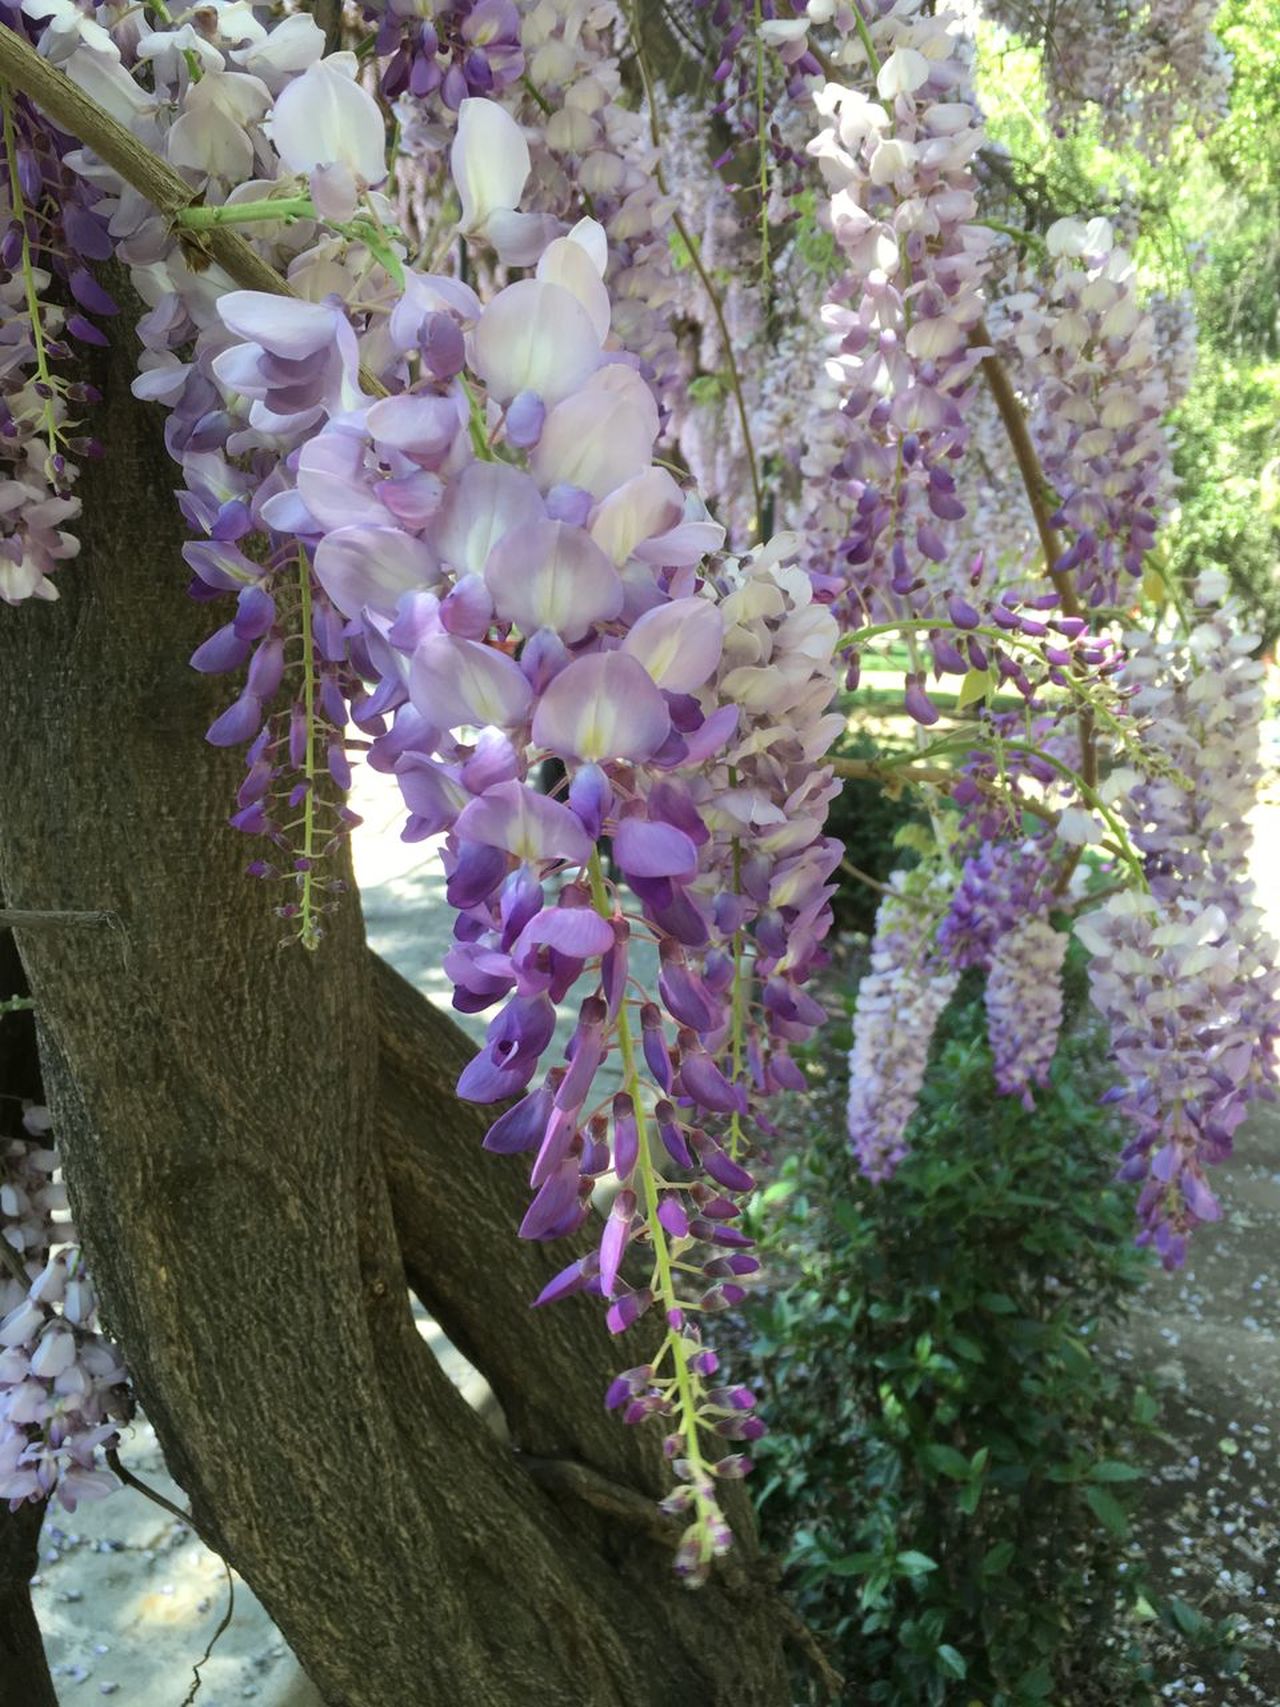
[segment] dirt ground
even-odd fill
[[[1280,1371],[1280,1110],[1265,1109],[1239,1135],[1236,1159],[1219,1174],[1225,1219],[1212,1234],[1199,1229],[1186,1269],[1176,1276],[1153,1275],[1117,1351],[1134,1361],[1161,1398],[1164,1440],[1155,1457],[1157,1474],[1140,1509],[1138,1532],[1153,1586],[1162,1596],[1177,1596],[1209,1617],[1238,1619],[1246,1665],[1237,1678],[1216,1676],[1208,1654],[1199,1669],[1182,1645],[1164,1651],[1161,1675],[1169,1678],[1173,1651],[1181,1661],[1163,1691],[1171,1701],[1230,1707],[1251,1702],[1273,1707],[1280,1702],[1280,1470],[1278,1462]]]

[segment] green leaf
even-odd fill
[[[989,1313],[1005,1315],[1017,1313],[1017,1304],[1004,1293],[986,1292],[979,1295],[978,1301]]]
[[[831,1574],[844,1577],[866,1574],[880,1564],[881,1558],[879,1554],[870,1552],[860,1552],[831,1560],[827,1566]]]
[[[959,1333],[953,1333],[949,1336],[948,1343],[951,1349],[959,1356],[971,1362],[980,1363],[984,1361],[986,1353],[980,1344],[971,1338]]]
[[[688,383],[686,390],[690,399],[698,403],[713,403],[723,396],[726,388],[724,380],[717,374],[704,374],[696,377]]]
[[[1021,1679],[1019,1687],[1023,1696],[1034,1701],[1042,1700],[1048,1697],[1053,1687],[1053,1679],[1047,1663],[1042,1663]]]
[[[895,1570],[902,1574],[913,1575],[923,1575],[938,1569],[937,1562],[920,1552],[909,1550],[898,1555],[895,1562]]]
[[[1168,1610],[1174,1622],[1183,1635],[1193,1639],[1203,1636],[1208,1626],[1209,1621],[1195,1609],[1182,1599],[1175,1596],[1168,1601]]]
[[[982,1497],[983,1485],[980,1479],[974,1479],[959,1491],[956,1502],[959,1510],[966,1515],[973,1515]]]
[[[942,1667],[949,1676],[958,1679],[964,1679],[967,1672],[967,1665],[962,1655],[952,1646],[948,1644],[941,1644],[937,1650],[937,1657]]]
[[[970,668],[964,677],[956,698],[956,711],[964,710],[969,704],[984,700],[992,694],[996,685],[994,674],[990,669],[982,670]]]
[[[942,1443],[929,1443],[922,1448],[921,1456],[925,1463],[941,1474],[959,1481],[967,1481],[971,1473],[970,1463],[963,1454],[953,1447]]]
[[[982,1561],[982,1574],[990,1576],[1003,1574],[1013,1559],[1015,1552],[1015,1544],[1010,1541],[1004,1541],[996,1544],[989,1549]]]
[[[1094,1514],[1108,1531],[1121,1540],[1129,1535],[1129,1523],[1125,1511],[1112,1496],[1099,1487],[1090,1486],[1085,1489],[1085,1498]]]
[[[1103,1460],[1093,1465],[1088,1472],[1089,1481],[1101,1483],[1123,1483],[1142,1479],[1142,1472],[1134,1467],[1117,1460]]]

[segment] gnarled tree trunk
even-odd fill
[[[210,619],[185,597],[180,532],[159,425],[128,396],[128,352],[108,357],[99,427],[110,454],[84,477],[84,554],[60,575],[61,602],[3,612],[0,638],[0,888],[22,909],[106,911],[110,920],[18,931],[38,1009],[45,1075],[77,1221],[115,1335],[197,1525],[253,1586],[331,1707],[540,1704],[591,1707],[776,1706],[788,1699],[772,1602],[750,1565],[695,1596],[671,1579],[669,1554],[643,1528],[660,1475],[655,1437],[629,1432],[602,1414],[601,1386],[620,1355],[585,1302],[529,1312],[549,1258],[512,1237],[524,1188],[520,1169],[479,1152],[480,1121],[449,1094],[462,1043],[448,1023],[367,952],[355,893],[346,897],[318,954],[283,947],[269,892],[242,876],[247,844],[224,825],[240,764],[201,739],[226,694],[187,668]],[[469,1411],[416,1335],[407,1305],[406,1268],[415,1288],[498,1391],[515,1447],[499,1442]]]

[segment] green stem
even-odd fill
[[[231,225],[283,221],[301,218],[318,219],[319,215],[310,196],[299,196],[270,198],[216,206],[196,205],[182,208],[175,214],[175,223],[185,229],[208,230]]]
[[[300,903],[299,941],[304,948],[313,951],[318,948],[321,934],[315,911],[314,880],[315,836],[315,793],[317,774],[315,716],[315,652],[312,613],[312,592],[310,567],[305,551],[299,551],[298,558],[300,595],[305,743],[303,773],[306,783],[302,820],[302,855],[305,865],[302,875]]]
[[[680,1330],[671,1326],[673,1314],[684,1309],[675,1285],[672,1258],[665,1230],[659,1218],[659,1188],[628,1011],[625,1003],[620,1005],[615,1027],[622,1059],[624,1089],[632,1101],[639,1135],[636,1171],[640,1177],[646,1220],[653,1249],[657,1293],[669,1328],[662,1355],[671,1350],[681,1432],[685,1443],[684,1455],[692,1468],[696,1510],[700,1522],[714,1514],[714,1502],[708,1502],[702,1490],[712,1480],[699,1437],[698,1383],[689,1365],[687,1345]],[[610,919],[613,913],[598,849],[592,851],[588,869],[593,905],[603,918]],[[710,1542],[704,1539],[704,1564],[711,1556]]]
[[[866,54],[873,76],[878,77],[881,67],[881,61],[872,39],[868,25],[861,12],[858,0],[852,0],[851,8],[857,32]]]

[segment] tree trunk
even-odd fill
[[[17,933],[38,1006],[45,1071],[77,1221],[113,1332],[198,1527],[249,1580],[331,1707],[679,1706],[717,1702],[776,1707],[788,1698],[770,1600],[746,1575],[693,1596],[672,1581],[669,1557],[628,1517],[605,1519],[604,1508],[640,1515],[657,1482],[656,1445],[602,1419],[599,1394],[610,1351],[588,1305],[529,1313],[546,1257],[514,1239],[520,1172],[478,1151],[479,1121],[450,1098],[449,1027],[369,956],[353,890],[316,955],[282,946],[269,891],[241,875],[249,845],[224,824],[241,765],[201,739],[228,690],[190,672],[186,660],[212,623],[187,597],[161,427],[128,396],[128,353],[114,352],[100,380],[106,396],[95,425],[110,455],[83,478],[85,552],[60,575],[61,601],[2,613],[0,649],[0,884],[18,908],[107,911],[110,922],[50,924]],[[413,1329],[395,1217],[417,1289],[494,1383],[528,1461],[494,1438],[462,1402]]]
[[[58,1707],[30,1597],[29,1583],[37,1567],[39,1538],[45,1507],[28,1503],[12,1514],[0,1503],[0,1707]],[[21,1099],[40,1101],[42,1094],[33,1018],[26,1012],[0,1017],[0,1155],[7,1139],[21,1135]],[[27,993],[26,979],[11,935],[0,925],[0,1001]],[[0,1181],[5,1172],[0,1160]]]

